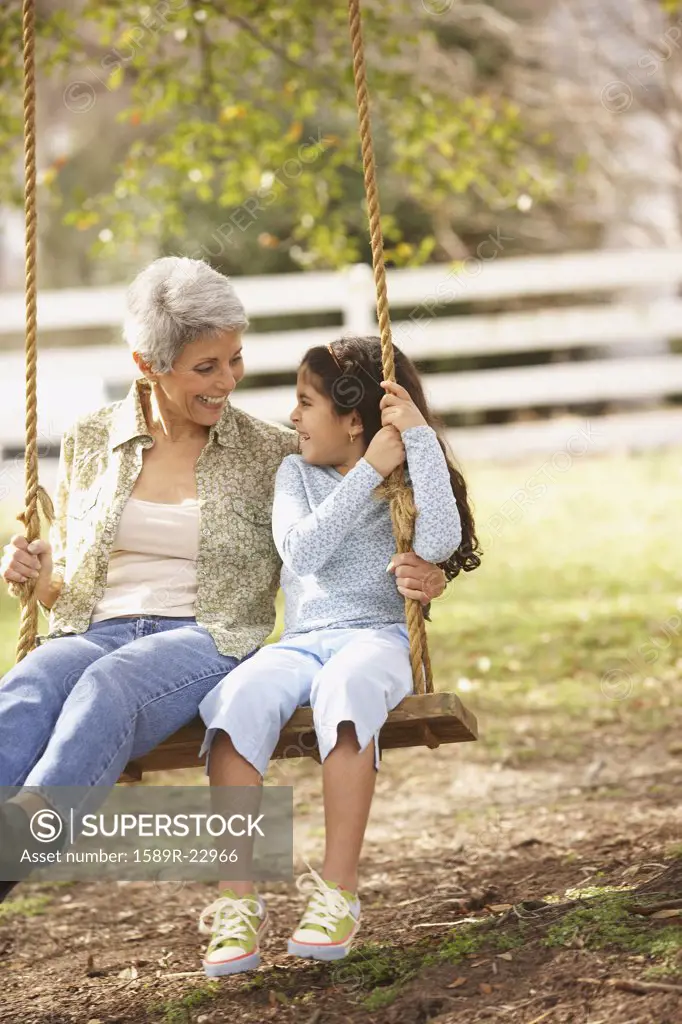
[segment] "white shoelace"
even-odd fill
[[[326,930],[333,931],[341,919],[350,913],[351,909],[348,901],[339,890],[329,888],[318,873],[313,870],[306,861],[309,871],[298,878],[296,884],[298,890],[303,894],[310,894],[310,900],[299,926],[301,929],[313,924],[321,926]]]
[[[255,935],[256,931],[250,919],[254,914],[254,903],[259,903],[256,898],[250,897],[239,899],[224,896],[219,898],[205,908],[200,915],[199,924],[199,932],[203,934],[213,934],[212,943],[220,943],[228,939],[242,941],[248,938],[248,929]],[[212,924],[208,925],[207,920],[213,914]]]

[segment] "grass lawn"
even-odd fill
[[[606,730],[620,723],[642,733],[655,729],[679,700],[682,653],[682,538],[679,526],[682,489],[682,462],[676,450],[645,455],[574,458],[570,466],[543,460],[509,466],[475,465],[467,473],[484,554],[482,568],[453,582],[443,598],[434,603],[430,639],[437,686],[456,689],[486,724],[483,740],[487,747],[502,744],[511,716],[517,732],[529,734],[524,755],[523,735],[515,737],[516,756],[536,757],[541,740],[544,751],[571,756],[587,723]],[[15,602],[0,593],[0,673],[12,664],[18,615]],[[0,534],[3,544],[15,525],[6,502],[0,503]]]

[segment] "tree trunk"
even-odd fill
[[[595,140],[594,152],[602,152],[611,184],[597,218],[603,223],[602,249],[637,249],[646,260],[646,249],[679,247],[682,243],[678,205],[676,154],[673,135],[669,122],[669,93],[665,83],[676,57],[666,32],[666,19],[657,3],[652,0],[566,0],[556,3],[547,20],[556,34],[557,47],[550,50],[550,58],[558,62],[558,72],[583,83],[608,117],[598,119],[593,129],[602,137]],[[648,335],[624,339],[601,354],[608,356],[665,354],[669,349],[668,338]],[[676,295],[676,286],[662,285],[613,296],[646,304]]]

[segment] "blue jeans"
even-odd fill
[[[117,617],[93,624],[84,634],[53,638],[34,650],[0,680],[0,786],[73,786],[102,787],[102,803],[129,761],[145,754],[197,715],[200,702],[240,660],[219,653],[210,634],[191,618]],[[50,801],[60,814],[65,810]]]

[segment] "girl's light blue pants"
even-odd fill
[[[379,767],[379,732],[389,713],[413,689],[407,628],[400,623],[379,628],[318,630],[296,635],[264,647],[234,668],[226,678],[202,700],[199,712],[208,729],[200,753],[208,752],[217,729],[229,734],[235,749],[263,776],[282,729],[298,706],[311,704],[321,758],[325,759],[336,743],[338,723],[348,721],[354,724],[361,751],[374,739],[375,767]]]

